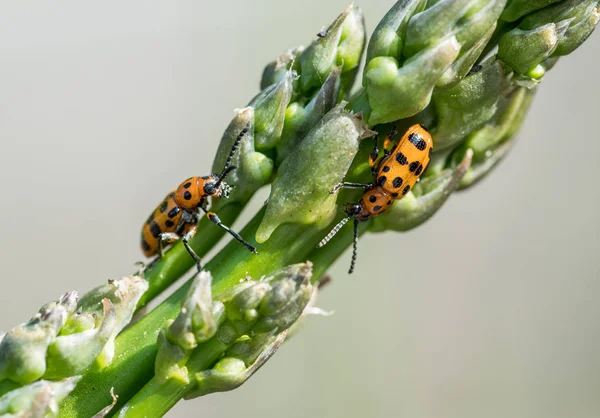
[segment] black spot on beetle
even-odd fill
[[[421,164],[417,161],[413,162],[409,165],[409,171],[411,172],[415,172],[419,166]]]
[[[141,245],[143,250],[146,252],[150,251],[151,247],[150,246],[146,241],[146,240],[142,238]]]
[[[153,220],[149,226],[150,231],[153,237],[158,238],[162,232],[158,224],[154,221]]]
[[[170,220],[166,220],[165,222],[165,226],[169,228],[171,228],[175,225],[174,222]]]
[[[373,207],[373,211],[375,212],[379,212],[382,208],[382,206],[377,205]]]
[[[432,153],[432,148],[429,148],[428,155],[430,158]]]
[[[397,162],[401,165],[405,165],[409,163],[408,162],[407,158],[402,152],[398,152],[395,157]]]
[[[183,186],[186,190],[187,189],[191,186],[192,183],[190,182],[185,183]]]
[[[375,203],[377,200],[376,196],[375,195],[371,195],[369,198],[369,200],[371,203]]]
[[[173,218],[175,217],[179,214],[180,210],[181,209],[177,206],[173,208],[168,212],[168,216],[169,218]]]
[[[409,140],[418,150],[423,151],[426,147],[426,142],[419,134],[413,133],[409,135]]]
[[[188,191],[186,191],[183,196],[185,200],[191,200],[192,196],[192,194]]]
[[[168,201],[164,200],[159,207],[159,209],[160,213],[164,213],[167,210],[168,206]]]
[[[394,199],[398,197],[400,195],[396,192],[392,193],[391,195]]]
[[[415,173],[417,176],[421,174],[423,170],[423,167],[420,163],[419,166],[415,172]]]
[[[382,187],[383,187],[387,180],[387,177],[385,176],[380,176],[377,182],[378,185]]]
[[[406,195],[410,190],[410,186],[406,186],[403,191],[402,193],[404,194],[402,195]]]
[[[392,183],[394,188],[398,188],[402,185],[403,181],[404,180],[400,177],[396,177],[393,181],[393,183]]]
[[[392,200],[388,200],[387,203],[388,206],[392,204]]]
[[[390,167],[388,166],[384,166],[382,170],[382,171],[386,173],[390,171]]]

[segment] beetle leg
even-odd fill
[[[330,194],[334,194],[338,192],[340,190],[345,188],[350,189],[368,189],[373,187],[375,185],[371,184],[353,183],[352,183],[345,182],[337,184],[331,192],[330,190]]]
[[[394,123],[391,130],[386,137],[384,141],[384,148],[386,155],[390,155],[391,151],[391,147],[395,138],[398,133],[396,126],[396,124]]]
[[[238,241],[254,254],[258,254],[257,250],[251,245],[247,242],[236,232],[229,227],[223,224],[219,217],[214,212],[210,212],[205,210],[207,218],[221,228],[234,237]]]
[[[176,234],[171,232],[164,232],[159,235],[158,240],[158,250],[159,258],[162,258],[164,254],[164,243],[168,244],[167,245],[172,243],[180,239],[179,235]]]
[[[197,225],[193,224],[187,224],[184,230],[185,232],[182,239],[182,243],[190,255],[196,263],[199,273],[202,269],[201,261],[201,257],[193,250],[189,244],[189,240],[193,238],[197,231]]]
[[[379,164],[379,155],[378,140],[378,136],[377,134],[374,138],[374,146],[373,150],[370,155],[369,160],[369,164],[371,169],[374,175],[376,172],[376,170]]]

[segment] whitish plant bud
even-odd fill
[[[271,358],[279,348],[285,339],[285,332],[281,332],[278,336],[265,338],[257,335],[258,341],[264,345],[254,347],[252,354],[260,350],[260,353],[253,362],[247,363],[243,358],[250,360],[253,356],[247,356],[248,352],[242,351],[242,358],[233,357],[228,353],[224,358],[218,361],[212,369],[195,374],[195,387],[185,395],[185,399],[192,399],[196,397],[203,396],[211,393],[229,391],[237,388],[243,384]]]
[[[334,186],[343,180],[358,149],[359,140],[374,134],[368,130],[360,117],[345,111],[343,103],[329,112],[306,136],[281,165],[273,184],[264,218],[256,234],[256,241],[265,242],[277,227],[284,223],[294,222],[306,224],[323,222],[328,223],[335,212],[336,195],[329,194]]]
[[[158,350],[155,362],[155,377],[159,383],[163,383],[170,379],[175,379],[186,384],[189,383],[188,372],[185,366],[191,355],[192,349],[184,348],[176,342],[171,341],[168,335],[170,326],[174,323],[172,320],[166,322],[164,326],[160,329],[157,341]]]
[[[46,373],[46,358],[48,346],[52,343],[67,320],[74,307],[73,301],[77,296],[76,291],[63,295],[59,301],[45,305],[36,316],[29,321],[14,328],[5,335],[0,344],[0,381],[7,379],[20,384],[27,384],[39,379]]]
[[[361,10],[351,4],[327,29],[320,33],[318,38],[303,52],[300,61],[300,82],[302,91],[308,93],[312,90],[320,87],[322,83],[336,66],[342,66],[342,74],[351,74],[350,78],[358,67],[365,41],[364,21]],[[351,84],[350,81],[344,84]]]
[[[369,42],[367,50],[367,63],[377,57],[392,57],[398,60],[402,55],[406,38],[406,32],[410,19],[415,15],[423,10],[427,4],[427,0],[399,0],[395,4],[386,14],[377,26],[374,31]]]
[[[342,31],[336,57],[336,65],[340,67],[341,75],[341,84],[343,93],[349,92],[354,84],[359,68],[360,62],[366,42],[366,32],[364,16],[362,10],[354,5],[351,5],[347,16],[342,26]]]
[[[340,93],[340,68],[334,68],[325,81],[316,96],[305,106],[298,102],[293,103],[287,108],[282,137],[278,147],[277,159],[279,165],[285,159],[294,148],[304,137],[318,122],[323,116],[333,109]]]
[[[263,90],[272,85],[280,82],[283,78],[287,76],[288,70],[294,70],[298,72],[300,68],[300,63],[299,58],[304,50],[304,46],[299,46],[295,48],[287,51],[265,67],[261,79],[260,88]]]
[[[139,276],[126,276],[116,280],[109,280],[107,284],[99,287],[82,296],[78,305],[78,309],[89,314],[95,314],[99,317],[103,316],[104,308],[103,299],[108,299],[113,305],[116,316],[116,320],[114,328],[106,344],[97,359],[98,366],[105,367],[111,363],[114,356],[114,341],[117,335],[130,323],[139,301],[148,288],[148,282]]]
[[[385,123],[412,116],[421,111],[429,104],[434,87],[440,78],[458,57],[461,47],[454,35],[440,41],[412,56],[401,64],[395,57],[378,57],[369,61],[365,70],[365,87],[371,112],[368,119],[370,125]]]
[[[502,64],[492,58],[482,65],[481,70],[470,74],[453,87],[437,90],[433,97],[432,102],[437,114],[437,125],[433,133],[434,142],[436,151],[447,149],[455,146],[466,138],[469,134],[482,126],[492,119],[496,113],[502,91],[508,85],[508,81],[505,77]]]
[[[251,106],[237,111],[235,116],[223,134],[212,168],[214,173],[220,173],[223,169],[228,156],[237,137],[246,126],[250,129],[242,139],[238,151],[233,155],[232,164],[236,169],[230,173],[226,180],[233,188],[229,199],[221,199],[213,201],[214,210],[231,202],[247,202],[257,189],[268,183],[273,171],[274,164],[272,160],[255,149],[255,129],[254,125],[255,115],[255,109]]]
[[[312,275],[312,263],[304,263],[290,266],[278,271],[273,276],[263,279],[271,284],[271,288],[262,300],[259,311],[260,317],[252,329],[258,333],[269,333],[280,332],[288,328],[297,321],[308,304],[311,296],[313,288],[310,282]]]
[[[103,312],[100,317],[102,322],[95,328],[67,335],[59,336],[48,346],[46,361],[47,363],[44,375],[45,379],[58,379],[75,375],[80,374],[98,357],[106,345],[110,338],[113,338],[117,322],[117,316],[115,308],[109,299],[102,299]]]
[[[516,28],[502,36],[499,43],[498,56],[506,62],[516,73],[538,81],[544,74],[544,63],[548,58],[566,55],[572,52],[577,48],[589,37],[600,19],[600,0],[563,0],[525,16]]]
[[[467,10],[456,23],[456,36],[459,43],[461,43],[461,50],[457,59],[450,67],[440,78],[437,83],[437,87],[447,87],[452,86],[461,81],[470,72],[472,68],[479,59],[484,49],[488,43],[496,28],[498,19],[506,3],[506,0],[488,0],[486,1],[472,2]]]
[[[535,95],[535,89],[530,89],[523,87],[518,87],[500,104],[500,108],[493,120],[478,130],[470,134],[466,141],[454,151],[450,159],[451,164],[456,165],[463,157],[467,149],[473,150],[473,163],[461,181],[460,190],[469,187],[477,182],[490,172],[511,148],[515,136],[518,132],[527,114]]]
[[[257,150],[267,150],[276,146],[281,137],[284,124],[286,108],[290,102],[293,91],[293,80],[296,74],[292,71],[288,71],[281,81],[268,87],[259,94],[256,98],[251,101],[249,105],[254,107],[254,144]]]
[[[200,343],[212,338],[215,334],[223,313],[223,304],[220,302],[213,303],[211,289],[212,281],[212,277],[209,272],[201,271],[193,281],[181,309],[180,313],[173,323],[169,328],[168,336],[171,341],[179,344],[182,348],[190,350],[194,348]]]
[[[500,38],[499,44],[498,57],[516,72],[520,74],[526,74],[533,70],[553,53],[557,46],[559,41],[565,34],[570,23],[566,21],[558,24],[551,23],[529,30],[524,30],[517,27]],[[533,76],[540,77],[538,74],[530,74]]]
[[[0,416],[5,417],[17,417],[36,418],[40,417],[53,416],[58,413],[58,405],[75,387],[81,377],[73,377],[60,381],[54,382],[43,380],[22,387],[11,391],[0,397]]]

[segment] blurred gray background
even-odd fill
[[[595,34],[579,51],[563,60],[545,79],[516,147],[494,173],[470,191],[454,196],[432,220],[408,234],[371,235],[361,240],[357,274],[347,277],[348,253],[331,270],[335,283],[322,294],[319,305],[336,313],[330,318],[311,317],[304,331],[288,344],[246,385],[234,392],[180,403],[169,416],[236,417],[390,417],[596,417],[600,415],[600,305],[599,229],[600,177],[597,104],[600,35]],[[307,43],[346,6],[348,0],[254,1],[235,0],[226,2],[166,1],[25,3],[4,1],[0,6],[0,208],[1,252],[0,329],[7,329],[29,318],[42,304],[71,289],[84,290],[133,271],[133,263],[141,258],[138,239],[142,222],[163,196],[185,177],[207,173],[221,134],[237,107],[243,107],[256,92],[263,66],[289,47]],[[387,0],[362,1],[370,32],[393,2]],[[252,212],[260,205],[265,193],[255,200]]]

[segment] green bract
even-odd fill
[[[300,58],[300,84],[303,92],[308,93],[320,86],[336,66],[340,66],[345,88],[351,88],[362,53],[365,41],[364,19],[361,10],[351,4],[326,30],[319,34],[318,38],[303,52]]]
[[[368,101],[368,110],[361,104],[368,116],[368,123],[373,125],[410,117],[425,109],[429,103],[435,87],[449,87],[459,82],[479,59],[495,29],[506,0],[443,0],[427,4],[425,9],[425,2],[400,0],[390,11],[378,26],[369,44],[366,67],[363,81]]]
[[[147,282],[138,277],[125,277],[119,280],[111,280],[108,284],[97,288],[80,298],[77,292],[70,292],[63,295],[58,301],[45,305],[33,319],[9,331],[0,343],[0,381],[7,379],[20,384],[28,384],[41,378],[50,379],[59,379],[80,374],[96,360],[101,367],[111,363],[114,352],[114,338],[130,321],[139,299],[148,286]]]
[[[0,416],[5,417],[28,417],[35,418],[55,415],[59,410],[58,405],[75,387],[80,377],[73,377],[59,382],[54,382],[42,380],[14,390],[0,397]]]
[[[503,65],[498,61],[491,59],[483,65],[480,71],[470,74],[453,87],[446,89],[440,89],[434,94],[432,102],[437,114],[437,125],[433,131],[434,149],[438,151],[450,148],[455,146],[465,139],[467,135],[486,123],[495,115],[502,92],[508,83],[504,75]]]
[[[357,152],[360,139],[374,135],[366,127],[361,118],[346,111],[343,104],[329,112],[306,136],[282,163],[272,187],[264,218],[256,234],[256,241],[265,242],[278,226],[285,223],[298,222],[306,224],[330,222],[335,213],[336,196],[329,193],[334,186],[343,180]]]
[[[498,56],[508,64],[515,72],[537,80],[541,78],[544,73],[544,68],[537,67],[551,57],[556,57],[566,55],[572,52],[582,44],[591,34],[600,19],[600,2],[596,0],[563,0],[525,16],[516,28],[503,35],[499,42]]]
[[[543,8],[551,4],[563,1],[564,0],[510,0],[507,6],[502,14],[502,19],[511,22],[517,20],[522,17],[530,13]]]
[[[254,141],[255,145],[258,150],[265,150],[273,148],[280,139],[283,128],[285,116],[285,111],[291,99],[293,90],[293,79],[295,75],[293,71],[288,71],[279,82],[270,86],[265,89],[254,99],[250,102],[250,106],[254,107]]]
[[[281,141],[278,148],[278,165],[282,162],[302,139],[317,123],[326,114],[335,106],[340,92],[341,81],[339,68],[334,68],[325,81],[317,94],[311,101],[304,105],[298,102],[293,103],[287,108],[284,128]]]
[[[241,131],[248,125],[249,130],[240,143],[239,150],[233,157],[232,164],[237,168],[228,177],[226,181],[234,187],[229,199],[222,199],[213,201],[213,205],[216,209],[235,202],[247,202],[255,191],[267,183],[272,174],[274,165],[272,160],[262,153],[255,150],[255,129],[254,125],[255,115],[255,108],[250,106],[237,111],[236,115],[227,128],[220,143],[212,169],[213,173],[220,173],[231,150],[233,144]]]

